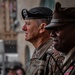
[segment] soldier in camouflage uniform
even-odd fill
[[[30,63],[27,69],[26,70],[26,75],[54,75],[60,67],[57,65],[61,65],[60,63],[62,62],[64,58],[62,53],[61,53],[56,50],[54,50],[52,46],[50,45],[52,45],[52,41],[50,37],[50,31],[45,29],[45,26],[49,24],[51,20],[52,16],[52,12],[51,9],[50,9],[46,7],[36,7],[34,8],[33,8],[28,11],[27,9],[23,9],[22,12],[22,16],[25,21],[25,24],[22,29],[25,31],[25,40],[29,41],[30,42],[34,45],[35,49],[35,50],[32,57],[30,61]]]
[[[67,54],[64,61],[63,60],[63,65],[60,69],[62,70],[62,74],[58,71],[56,75],[75,75],[75,7],[70,7],[68,8],[64,7],[66,8],[61,8],[61,4],[58,2],[57,1],[55,8],[52,19],[50,24],[46,26],[46,29],[51,30],[51,35],[54,39],[54,43],[53,41],[54,45],[55,49],[56,49]]]

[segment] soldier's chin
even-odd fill
[[[27,41],[29,41],[29,39],[27,38],[24,39]]]

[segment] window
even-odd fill
[[[10,41],[4,41],[5,53],[17,53],[17,41],[12,41],[8,40]]]
[[[0,28],[1,31],[6,30],[7,31],[11,30],[11,26],[15,21],[17,18],[17,0],[0,0],[0,23],[2,26]]]

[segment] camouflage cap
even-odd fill
[[[54,10],[52,19],[50,24],[45,27],[47,29],[51,29],[61,26],[67,25],[73,23],[75,23],[75,7],[71,7],[67,8],[68,7],[62,8],[61,9],[61,5],[58,1],[55,6],[55,10]]]
[[[32,19],[45,18],[52,18],[52,10],[46,7],[35,7],[31,9],[30,10],[24,9],[23,9],[21,13],[24,20],[25,19]]]

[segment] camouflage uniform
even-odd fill
[[[63,8],[61,8],[61,5],[58,1],[55,6],[55,8],[52,19],[49,25],[48,24],[45,28],[49,30],[52,30],[53,33],[56,33],[57,31],[58,34],[57,35],[55,34],[54,35],[58,36],[53,38],[55,39],[55,38],[61,38],[59,37],[63,38],[63,36],[61,35],[59,35],[63,33],[64,36],[64,33],[66,33],[66,34],[70,32],[66,32],[64,28],[62,28],[68,25],[74,26],[75,29],[75,7]],[[63,64],[60,66],[60,70],[57,71],[55,75],[75,75],[75,33],[74,35],[75,31],[74,33],[72,31],[72,35],[69,37],[72,39],[74,39],[70,41],[72,42],[68,41],[71,39],[66,38],[69,39],[66,41],[65,39],[64,43],[65,45],[62,44],[63,49],[59,50],[66,53],[67,54],[64,61],[63,60]],[[71,51],[70,48],[71,48],[74,47]],[[59,39],[60,41],[61,44],[61,40]],[[67,28],[69,28],[68,26]],[[52,35],[53,37],[53,34]]]
[[[50,40],[47,41],[47,42],[42,45],[37,49],[35,51],[30,62],[30,64],[26,71],[26,75],[55,75],[55,74],[59,68],[58,68],[57,64],[58,65],[60,66],[64,58],[64,55],[61,53],[53,49],[52,51],[51,43],[52,44]]]
[[[64,62],[63,60],[63,65],[62,69],[64,69],[62,71],[64,75],[75,75],[75,47],[71,50],[70,51],[66,56]],[[59,73],[58,75],[60,75]]]

